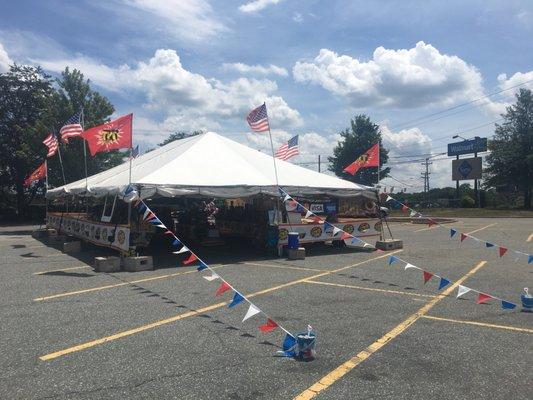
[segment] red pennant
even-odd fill
[[[481,304],[484,303],[490,299],[494,298],[493,297],[487,294],[481,293],[478,294],[477,304]]]
[[[173,232],[170,231],[170,230],[166,230],[168,231],[164,232],[164,235],[169,235],[173,236]]]
[[[316,216],[313,217],[313,222],[315,223],[319,223],[322,219],[320,217]]]
[[[468,236],[466,234],[462,233],[461,233],[460,237],[460,241],[463,242]]]
[[[155,214],[153,212],[149,212],[149,213],[146,218],[145,220],[148,221],[153,219],[156,218]]]
[[[436,223],[433,219],[429,218],[428,219],[428,227],[432,227],[432,226],[436,225]]]
[[[268,318],[266,323],[263,325],[259,326],[259,329],[264,332],[268,332],[272,331],[279,326],[278,325],[275,321],[271,320],[273,319]]]
[[[195,262],[198,259],[196,255],[192,253],[189,257],[189,258],[183,261],[183,265],[188,265]]]
[[[134,207],[137,208],[141,202],[141,199],[137,199],[134,203]]]
[[[428,282],[434,275],[431,273],[427,271],[423,270],[422,273],[423,271],[424,284]]]
[[[215,294],[217,296],[218,296],[231,289],[231,287],[228,283],[224,282],[223,281],[217,290]]]
[[[499,256],[501,257],[506,253],[508,249],[503,247],[499,247]]]
[[[343,233],[341,237],[341,240],[345,240],[350,238],[353,236],[349,234],[350,233],[344,232]]]
[[[402,209],[401,207],[402,212],[406,213],[407,212],[409,208],[405,205],[402,205]]]

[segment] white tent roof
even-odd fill
[[[197,136],[175,141],[132,160],[131,181],[139,190],[142,198],[147,198],[156,194],[167,197],[182,196],[202,196],[232,198],[254,195],[259,193],[278,194],[273,165],[273,160],[271,156],[243,145],[213,132],[209,132]],[[292,195],[315,194],[327,194],[342,197],[362,195],[372,198],[376,196],[374,189],[314,171],[283,161],[276,159],[280,187]],[[85,179],[80,180],[48,191],[47,196],[51,198],[72,194],[83,196],[99,197],[104,195],[121,193],[129,185],[129,161],[118,166],[89,177],[87,181],[87,192]]]

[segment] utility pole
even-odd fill
[[[429,161],[431,157],[427,157],[424,163],[421,163],[422,166],[425,166],[425,172],[422,172],[421,174],[424,180],[424,191],[426,203],[426,207],[430,206],[429,205],[429,175],[431,174],[429,171],[429,165],[432,165],[432,162]]]
[[[321,157],[322,156],[318,155],[318,172],[321,172]]]

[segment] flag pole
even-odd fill
[[[88,187],[88,175],[87,156],[86,145],[86,141],[83,137],[83,142],[84,157],[85,175],[86,193],[87,195]],[[84,110],[82,107],[81,112],[81,123],[82,131],[84,131]]]
[[[273,141],[270,126],[270,121],[268,117],[268,113],[267,111],[268,127],[269,136],[271,147],[272,155],[274,167],[275,177],[276,181],[276,185],[278,192],[276,195],[278,204],[279,213],[281,213],[280,200],[279,195],[280,191],[278,175],[277,170],[276,159],[273,145]],[[278,222],[278,218],[277,212],[275,216],[276,220],[276,225]],[[264,103],[264,104],[266,108],[266,103]]]
[[[45,167],[46,171],[45,180],[45,226],[46,228],[46,223],[48,212],[48,200],[47,196],[48,186],[48,166],[46,158],[45,161]]]
[[[130,142],[129,163],[129,180],[128,189],[131,185],[132,177],[132,166],[133,146],[133,119],[132,117],[131,124],[131,135]],[[128,205],[128,225],[131,230],[131,202],[129,202]]]
[[[377,151],[378,158],[378,169],[377,180],[377,184],[379,187],[380,177],[381,170],[380,157],[380,153],[381,141],[378,141],[378,153]]]

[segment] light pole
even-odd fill
[[[459,207],[459,180],[456,180],[456,194],[457,204]],[[457,134],[452,137],[452,139],[455,139],[460,138],[464,140],[462,141],[466,141],[467,139]],[[457,161],[459,159],[459,155],[457,155],[456,157]]]

